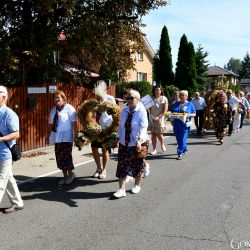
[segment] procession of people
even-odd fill
[[[243,92],[230,90],[225,91],[221,90],[217,93],[212,108],[207,106],[205,99],[197,91],[192,99],[188,98],[190,94],[185,90],[175,92],[169,106],[161,85],[152,86],[151,107],[145,107],[137,90],[129,89],[124,91],[124,103],[121,113],[116,105],[114,97],[107,94],[107,88],[104,82],[99,82],[95,89],[94,108],[87,113],[96,124],[91,128],[97,136],[90,141],[92,152],[96,165],[96,169],[92,178],[106,179],[109,160],[110,148],[118,147],[118,161],[116,175],[119,181],[119,189],[112,195],[116,198],[126,197],[126,182],[134,179],[134,185],[130,191],[135,194],[140,193],[142,177],[149,176],[149,165],[146,160],[149,144],[149,138],[148,134],[150,131],[152,143],[152,150],[149,154],[154,157],[157,153],[157,139],[164,154],[167,150],[163,135],[167,120],[171,121],[177,144],[177,159],[181,161],[188,150],[187,140],[192,127],[192,120],[194,120],[198,138],[203,135],[205,117],[208,112],[213,118],[213,128],[218,141],[221,146],[226,135],[230,136],[240,131],[244,123],[244,119],[249,118],[250,105],[249,100],[250,95]],[[77,117],[77,110],[67,102],[67,97],[63,91],[57,90],[54,95],[54,106],[50,113],[48,142],[55,145],[55,152],[57,167],[62,171],[63,177],[57,185],[69,185],[75,179],[74,166],[72,156],[72,149],[75,139],[79,135],[76,123]],[[4,210],[6,214],[23,209],[24,205],[12,172],[12,156],[8,146],[14,145],[19,136],[19,123],[17,115],[7,105],[8,90],[3,86],[0,87],[0,203],[6,191],[11,203],[11,207]],[[101,139],[97,137],[99,132],[106,130]],[[97,109],[97,105],[107,105],[106,109]],[[82,135],[91,138],[89,133],[84,130]],[[120,117],[114,120],[114,113]],[[110,127],[116,131],[108,131]],[[112,138],[112,144],[107,142]],[[98,149],[102,150],[101,155]]]

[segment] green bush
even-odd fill
[[[168,98],[166,99],[171,100],[171,98],[174,92],[176,91],[180,91],[181,90],[177,87],[173,85],[168,85],[170,86],[166,86],[164,89],[164,95]]]
[[[149,94],[151,95],[152,87],[152,86],[149,82],[139,81],[134,81],[132,82],[123,82],[116,85],[116,96],[120,98],[124,97],[123,96],[123,91],[126,89],[131,89],[129,88],[136,90],[140,93],[141,97],[143,97]]]
[[[232,83],[228,85],[230,86],[228,88],[232,90],[233,92],[241,90],[240,89],[240,88],[239,84],[236,84],[236,85]]]

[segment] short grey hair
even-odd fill
[[[188,91],[186,90],[181,90],[179,93],[179,95],[183,95],[187,97],[188,99]]]
[[[140,97],[140,93],[136,90],[131,89],[131,90],[128,91],[128,95],[130,95],[130,96],[138,99],[139,101]]]

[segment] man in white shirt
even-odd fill
[[[199,92],[195,92],[195,96],[192,100],[191,102],[192,102],[196,110],[196,116],[194,118],[195,123],[197,130],[197,135],[201,135],[202,130],[204,121],[204,110],[206,107],[206,103],[203,97],[201,97]]]
[[[229,89],[226,94],[227,94],[228,101],[230,106],[231,106],[232,110],[232,120],[229,125],[228,135],[231,136],[233,131],[233,125],[236,113],[236,111],[239,105],[239,101],[238,98],[236,98],[233,94],[232,90],[230,89]]]

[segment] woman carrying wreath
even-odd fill
[[[119,187],[118,191],[114,193],[114,198],[120,198],[126,196],[126,188],[125,190],[126,178],[127,176],[131,176],[135,178],[135,183],[131,191],[135,194],[141,191],[140,183],[142,176],[144,170],[145,160],[137,157],[137,151],[141,149],[142,145],[148,147],[148,137],[147,132],[148,122],[147,113],[145,107],[139,102],[140,96],[139,92],[135,90],[129,90],[125,98],[127,102],[127,106],[124,107],[122,111],[120,124],[118,130],[116,137],[116,143],[121,142],[119,143],[118,158],[118,162],[116,175],[119,179]]]
[[[232,113],[233,115],[232,109],[228,101],[227,100],[226,94],[224,92],[220,92],[218,96],[218,100],[214,105],[212,110],[211,110],[214,114],[214,120],[215,134],[220,144],[223,144],[223,139],[226,133],[227,127],[232,121]]]
[[[107,175],[107,168],[109,160],[109,148],[103,147],[103,143],[101,142],[96,141],[92,141],[91,145],[92,153],[93,156],[96,164],[96,170],[93,175],[94,178],[104,179]],[[110,102],[116,104],[115,100],[113,96],[107,94],[107,89],[106,85],[104,81],[100,81],[99,80],[98,85],[95,89],[95,93],[97,101],[98,102],[100,103],[105,102]],[[98,122],[102,129],[104,129],[112,124],[113,118],[112,120],[112,115],[108,115],[107,112],[96,113],[96,118],[97,124]],[[102,159],[103,167],[101,167],[100,155],[98,149],[101,148],[102,150]]]
[[[52,109],[50,113],[50,118],[49,122],[50,126],[50,130],[51,132],[48,140],[50,144],[55,144],[55,152],[57,167],[62,170],[64,178],[57,184],[61,185],[66,184],[70,184],[74,180],[75,176],[74,171],[73,173],[74,167],[72,157],[73,133],[77,134],[76,117],[76,111],[73,106],[67,103],[67,100],[64,92],[58,90],[54,95],[54,101],[55,105]]]
[[[150,117],[149,121],[150,125],[149,126],[151,133],[151,135],[153,150],[150,154],[153,155],[157,154],[156,146],[157,140],[158,139],[160,143],[162,151],[165,152],[166,148],[164,144],[163,131],[163,130],[166,126],[164,113],[168,110],[168,101],[166,97],[164,95],[162,87],[158,85],[154,85],[152,91],[152,98],[154,102],[154,105],[149,109],[150,111]]]
[[[192,117],[195,117],[196,113],[196,111],[192,102],[187,101],[188,97],[188,91],[184,90],[183,90],[179,92],[179,101],[175,102],[171,110],[174,113],[178,113],[182,114],[186,117],[186,121],[185,122],[181,121],[183,120],[175,119],[173,123],[173,128],[176,138],[178,146],[177,148],[178,160],[182,160],[183,156],[187,151],[187,145],[186,143],[190,129],[190,122]]]

